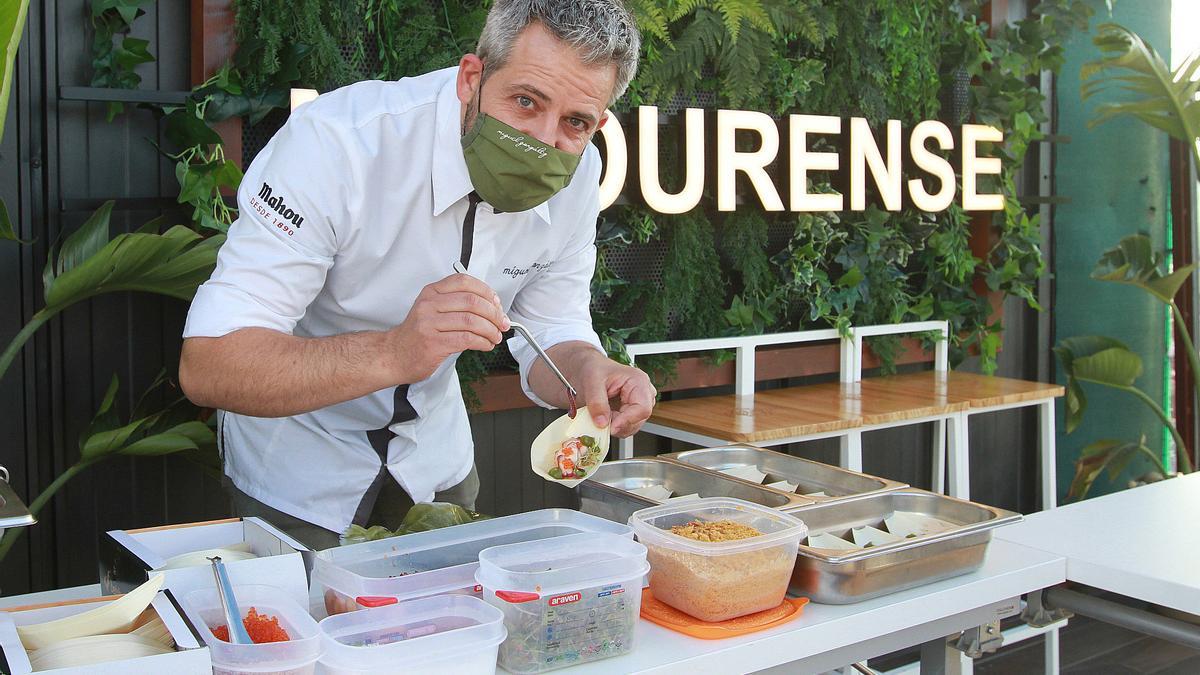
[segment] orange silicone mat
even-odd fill
[[[649,588],[643,591],[641,610],[641,617],[653,623],[689,636],[708,640],[728,638],[753,633],[782,625],[800,616],[805,605],[809,602],[808,598],[785,598],[781,604],[774,608],[720,622],[703,622],[656,599]]]

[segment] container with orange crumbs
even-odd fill
[[[805,524],[793,516],[746,501],[730,498],[703,498],[639,510],[630,517],[629,523],[638,540],[647,547],[647,559],[651,567],[649,584],[655,598],[702,621],[719,622],[779,606],[785,597],[795,563],[799,542],[808,534]]]

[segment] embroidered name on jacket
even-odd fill
[[[265,204],[273,209],[283,218],[290,221],[296,227],[300,227],[304,220],[303,216],[293,210],[286,205],[283,195],[273,195],[273,191],[270,185],[264,182],[258,194],[258,196]]]

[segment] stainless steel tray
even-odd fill
[[[726,446],[678,452],[660,456],[664,458],[717,472],[738,467],[751,466],[768,475],[763,483],[785,480],[799,485],[794,493],[818,503],[905,488],[906,484],[853,471],[767,449],[744,445]],[[806,493],[823,492],[828,496],[813,496]]]
[[[4,480],[0,480],[0,530],[13,527],[20,527],[34,524],[36,520],[16,494],[5,478]]]
[[[879,493],[851,499],[822,503],[790,510],[791,514],[803,520],[808,527],[810,536],[825,533],[841,536],[852,528],[867,525],[879,527],[884,519],[899,511],[931,516],[955,525],[954,529],[868,548],[840,550],[809,547],[807,538],[801,542],[791,584],[792,591],[820,603],[845,605],[974,571],[981,565],[994,528],[1022,520],[1021,514],[912,488],[896,491]]]
[[[628,490],[657,485],[662,485],[677,495],[696,493],[703,497],[732,497],[779,509],[794,508],[814,503],[797,495],[791,495],[721,474],[675,462],[652,458],[613,461],[602,464],[591,477],[577,487],[583,512],[625,524],[634,511],[663,503],[633,493]]]

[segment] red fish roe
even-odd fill
[[[261,615],[252,606],[243,620],[243,624],[253,643],[258,644],[288,641],[291,639],[285,629],[281,626],[276,616]],[[221,625],[212,629],[213,635],[218,639],[225,642],[230,642],[229,630],[226,625]]]

